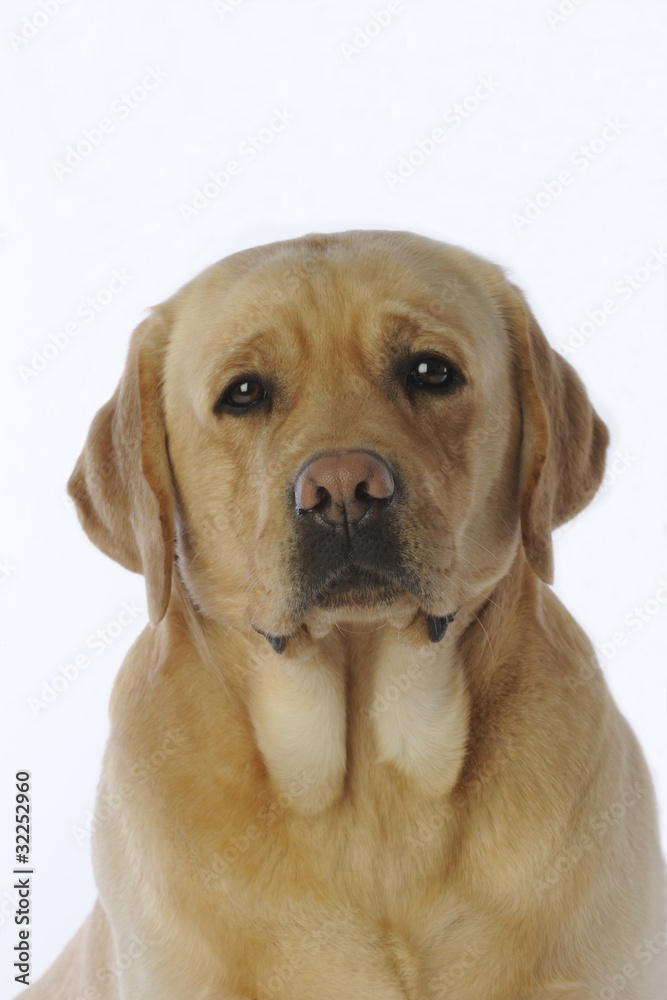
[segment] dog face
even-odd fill
[[[517,487],[520,411],[510,372],[511,358],[507,339],[494,335],[494,314],[458,267],[440,276],[441,289],[424,256],[408,266],[396,250],[352,240],[329,244],[313,239],[284,253],[266,252],[244,274],[228,278],[224,266],[203,295],[198,291],[175,319],[167,355],[164,394],[169,451],[179,498],[178,563],[192,599],[210,616],[248,622],[273,638],[292,634],[303,624],[312,632],[334,622],[379,614],[403,625],[419,611],[440,617],[457,610],[470,587],[478,589],[501,572],[517,543]]]
[[[387,621],[399,628],[424,619],[432,642],[440,638],[451,615],[507,572],[520,544],[537,575],[552,579],[551,530],[580,510],[598,489],[608,437],[573,369],[550,349],[519,291],[509,284],[499,268],[461,250],[408,234],[354,232],[279,243],[238,254],[210,268],[155,312],[134,334],[125,374],[115,396],[97,416],[69,487],[87,532],[105,552],[146,576],[152,622],[160,620],[168,604],[175,551],[177,572],[193,604],[208,617],[263,633],[278,652],[302,628],[317,638],[341,622]]]

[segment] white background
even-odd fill
[[[361,228],[406,229],[462,245],[506,265],[526,293],[553,345],[566,346],[612,436],[608,482],[593,504],[557,538],[555,590],[595,642],[614,696],[640,737],[656,781],[663,817],[667,811],[665,660],[667,573],[665,522],[665,261],[665,98],[666,6],[657,0],[513,0],[404,0],[388,25],[358,34],[384,0],[234,0],[234,6],[205,0],[72,0],[53,13],[58,0],[12,0],[0,12],[3,168],[1,194],[3,509],[0,537],[3,666],[2,769],[0,808],[0,996],[13,996],[11,917],[13,773],[25,767],[33,774],[33,975],[43,972],[82,921],[95,897],[87,838],[76,840],[91,811],[107,732],[107,706],[113,679],[126,650],[146,621],[145,612],[99,655],[86,645],[90,634],[116,620],[123,602],[144,602],[143,581],[108,560],[90,544],[64,500],[65,485],[94,414],[116,388],[131,331],[152,306],[214,260],[248,246],[311,232]],[[34,714],[29,705],[74,657],[84,652],[91,663],[51,704]],[[182,208],[232,158],[243,168],[188,221]],[[113,124],[97,146],[66,174],[55,165],[105,117]],[[243,142],[269,125],[276,108],[294,117],[250,162],[239,153]],[[386,179],[435,129],[447,136],[400,184]],[[39,353],[73,321],[79,332],[37,371]],[[104,304],[114,269],[126,274],[125,287]],[[80,305],[91,295],[102,308],[91,322],[81,316]],[[517,219],[542,191],[530,223]],[[555,179],[566,169],[571,179],[559,194]],[[135,87],[134,108],[119,109]],[[140,101],[144,77],[155,87]],[[641,270],[649,257],[657,269]]]

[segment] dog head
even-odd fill
[[[432,642],[440,638],[456,609],[506,574],[520,546],[536,575],[551,583],[553,571],[551,531],[580,511],[593,496],[602,478],[608,435],[573,368],[551,349],[519,290],[508,282],[500,268],[458,248],[400,232],[348,232],[277,243],[234,255],[211,267],[159,308],[134,333],[119,390],[97,415],[68,487],[86,531],[103,552],[146,577],[151,621],[155,624],[167,613],[173,568],[193,604],[208,617],[262,632],[278,652],[301,627],[318,637],[339,622],[386,620],[400,627],[422,615]]]

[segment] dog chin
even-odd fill
[[[313,639],[321,639],[337,628],[343,632],[348,628],[356,633],[372,632],[387,626],[399,629],[406,629],[422,613],[415,599],[407,595],[399,598],[395,598],[389,603],[381,599],[373,603],[368,596],[363,603],[341,603],[337,606],[315,605],[303,618],[302,622]]]

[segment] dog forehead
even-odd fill
[[[498,266],[459,247],[405,232],[352,231],[338,234],[318,234],[244,250],[223,259],[205,270],[174,297],[180,309],[197,313],[201,320],[209,310],[220,311],[248,308],[263,315],[273,308],[293,302],[302,292],[342,290],[346,298],[397,293],[422,299],[428,295],[449,305],[459,302],[465,306],[469,295],[478,301],[505,283],[503,272]]]
[[[216,382],[226,367],[244,366],[244,353],[247,349],[247,367],[272,361],[277,365],[299,364],[311,350],[319,349],[339,358],[346,353],[375,352],[387,342],[388,330],[396,327],[395,320],[407,320],[402,329],[403,343],[415,331],[446,327],[473,354],[489,361],[498,351],[498,313],[493,296],[505,282],[500,268],[459,248],[407,233],[354,231],[350,233],[317,235],[242,251],[210,267],[171,300],[172,321],[165,380],[167,389],[180,383],[189,392]]]

